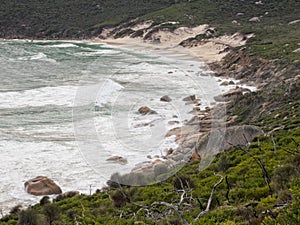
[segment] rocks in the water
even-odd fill
[[[175,125],[181,123],[178,121],[168,121],[168,125]]]
[[[162,96],[160,99],[160,101],[167,102],[171,102],[172,100],[169,96],[165,95],[166,96]]]
[[[62,192],[61,188],[52,180],[51,179],[44,176],[38,176],[38,177],[31,179],[25,182],[24,186],[27,193],[38,196],[45,195],[61,194]]]
[[[106,159],[106,161],[110,161],[122,164],[123,165],[127,164],[128,162],[126,158],[119,156],[111,156],[113,157],[108,157],[110,158]]]
[[[174,151],[174,149],[173,148],[169,148],[168,150],[167,148],[166,155],[171,155]]]
[[[183,101],[192,101],[196,100],[196,96],[195,95],[191,95],[189,96],[188,96],[184,98],[183,97]]]
[[[223,86],[234,85],[235,84],[232,80],[230,81],[224,81],[219,85]]]
[[[157,112],[153,110],[146,106],[143,106],[139,108],[138,111],[139,113],[143,115],[152,114],[157,114]]]
[[[229,84],[229,82],[228,81],[224,81],[219,85],[222,86],[228,86]]]

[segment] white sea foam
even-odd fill
[[[104,81],[100,81],[97,85],[79,86],[69,86],[47,87],[40,88],[22,91],[16,92],[0,92],[0,108],[10,108],[33,107],[37,107],[49,105],[64,106],[70,107],[74,106],[74,100],[76,93],[81,92],[82,96],[82,105],[87,104],[98,102],[100,104],[104,104],[112,100],[112,95],[123,88],[120,84],[108,79]]]
[[[18,60],[31,61],[45,61],[53,63],[56,63],[56,60],[55,59],[47,58],[49,57],[45,54],[41,52],[38,53],[34,55],[19,57]]]
[[[73,54],[76,56],[84,56],[86,57],[99,56],[106,55],[104,56],[113,55],[120,54],[120,51],[109,49],[105,49],[90,51],[90,50],[92,49],[88,49],[89,51],[87,52],[77,52]]]
[[[42,175],[50,177],[56,181],[61,187],[63,191],[78,190],[84,193],[89,193],[89,185],[92,185],[93,191],[97,188],[104,184],[106,180],[94,172],[84,160],[74,146],[67,147],[53,142],[26,142],[4,141],[0,141],[0,149],[1,153],[0,162],[1,173],[6,175],[1,177],[1,189],[0,194],[1,198],[0,207],[2,209],[7,209],[17,204],[27,205],[38,201],[41,197],[35,197],[28,194],[24,191],[24,182],[36,176]]]
[[[78,46],[74,44],[70,43],[62,43],[60,44],[50,45],[46,45],[46,47],[53,48],[78,48]]]
[[[70,108],[73,104],[74,99],[77,88],[76,86],[61,86],[57,87],[46,87],[28,90],[16,92],[4,92],[0,93],[0,108],[14,108],[29,107],[29,106],[33,107],[49,105],[70,106]]]

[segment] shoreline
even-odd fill
[[[189,55],[190,59],[201,61],[202,60],[198,58],[194,55],[190,55],[191,51],[190,50],[179,45],[175,45],[157,44],[153,43],[145,42],[141,39],[137,41],[137,39],[130,39],[130,41],[127,41],[127,39],[122,39],[120,40],[116,39],[110,40],[112,39],[104,40],[92,39],[88,39],[86,40],[33,40],[34,41],[48,41],[69,42],[81,42],[88,43],[105,44],[113,46],[116,46],[127,49],[132,49],[137,50],[142,49],[148,51],[154,51],[159,52],[158,54],[162,53],[162,54],[166,51],[165,55],[169,56],[171,55],[167,53],[174,53],[183,54],[185,57],[181,56],[183,55],[178,56],[178,55],[174,56],[174,58],[178,58],[180,60],[186,60],[187,55],[188,57]],[[209,67],[208,63],[204,61],[205,65]],[[214,62],[218,62],[217,58]],[[26,42],[25,38],[20,40],[25,40]],[[193,117],[192,113],[190,117]],[[27,40],[30,42],[31,40]],[[203,113],[205,113],[204,110]],[[189,134],[186,135],[189,136]],[[184,123],[183,126],[185,125]],[[205,134],[200,134],[203,135]],[[156,165],[155,163],[154,166]]]
[[[224,111],[228,101],[222,102],[216,100],[215,104],[205,108],[206,109],[199,109],[198,104],[202,99],[196,99],[196,101],[191,101],[190,103],[193,109],[190,113],[191,115],[191,119],[183,123],[182,126],[171,129],[167,132],[165,137],[176,136],[175,142],[178,146],[174,149],[165,149],[168,150],[165,155],[150,162],[141,164],[134,167],[128,175],[132,175],[133,176],[141,173],[148,175],[154,172],[157,167],[165,165],[170,168],[174,168],[179,166],[179,170],[187,163],[194,160],[200,162],[202,156],[195,151],[195,147],[198,141],[216,130],[221,130],[233,124],[236,118],[234,116],[228,118],[224,114],[222,118],[218,116],[218,111]],[[186,56],[193,60],[203,62],[205,66],[207,66],[212,73],[214,78],[218,78],[219,84],[217,85],[221,88],[224,82],[234,82],[235,88],[233,86],[220,94],[221,95],[240,89],[239,93],[256,91],[257,90],[256,86],[250,85],[250,86],[243,82],[234,78],[228,77],[216,76],[216,71],[213,71],[210,65],[218,63],[229,53],[223,50],[229,46],[222,44],[223,48],[218,45],[214,45],[214,42],[208,42],[203,45],[208,44],[209,48],[207,46],[198,48],[193,47],[187,48],[177,44],[159,43],[155,43],[138,38],[127,38],[115,39],[110,38],[105,40],[97,39],[86,40],[90,43],[108,44],[107,45],[120,47],[126,49],[142,50],[160,52],[157,54],[161,54],[176,58],[180,60],[187,60]],[[203,131],[202,128],[198,131],[192,128],[195,125],[194,120],[199,120],[195,123],[204,124]],[[177,55],[173,56],[169,53],[182,54],[179,56]],[[239,36],[239,34],[235,34],[232,36]],[[211,53],[211,48],[215,49]]]

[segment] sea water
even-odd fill
[[[117,172],[123,174],[142,162],[152,160],[165,154],[167,148],[176,148],[175,137],[164,138],[167,131],[182,124],[192,116],[190,112],[194,105],[186,105],[182,98],[195,94],[200,100],[202,109],[214,102],[213,97],[221,92],[215,78],[203,63],[191,58],[179,59],[166,52],[162,54],[146,50],[132,50],[119,47],[93,43],[48,41],[2,41],[0,44],[0,209],[6,212],[15,205],[20,204],[24,206],[37,202],[40,198],[29,195],[24,190],[24,181],[40,175],[47,176],[57,182],[63,191],[77,190],[87,194],[105,185],[111,174]],[[126,158],[128,163],[124,165],[107,161],[110,156],[120,156]],[[141,106],[146,106],[156,111],[156,114],[142,115],[137,112]],[[173,101],[163,103],[159,98],[167,94]]]

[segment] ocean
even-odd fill
[[[175,137],[164,138],[167,131],[181,125],[193,116],[190,112],[194,105],[186,105],[182,98],[195,94],[201,101],[201,109],[214,103],[213,96],[218,95],[229,87],[220,87],[220,80],[216,79],[204,63],[195,59],[172,53],[172,49],[162,52],[144,49],[132,49],[95,43],[63,41],[49,41],[1,40],[0,45],[0,187],[0,210],[6,212],[12,207],[18,204],[25,206],[36,203],[40,198],[27,194],[24,189],[24,182],[39,175],[47,176],[55,181],[65,191],[77,190],[87,194],[101,188],[115,171],[121,174],[129,172],[135,165],[163,156],[168,148],[176,148]],[[107,161],[110,156],[122,156],[129,162],[125,165]],[[137,110],[144,105],[156,111],[156,114],[142,115]],[[166,94],[173,100],[170,102],[163,102],[159,99]]]

